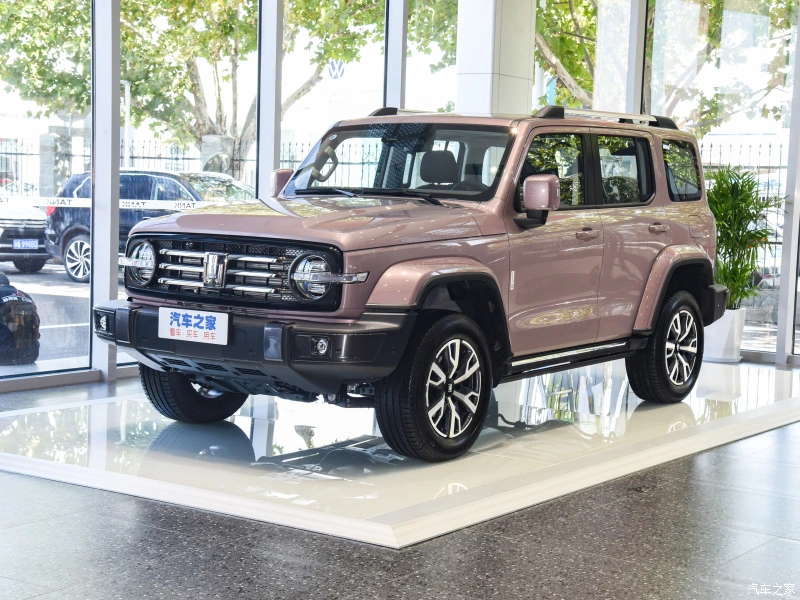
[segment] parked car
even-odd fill
[[[27,204],[27,199],[8,196],[0,189],[0,261],[13,261],[15,267],[22,273],[34,273],[40,271],[50,257],[45,248],[45,213],[40,209]]]
[[[177,172],[129,169],[123,169],[120,175],[120,230],[119,245],[120,253],[124,253],[126,239],[132,227],[141,221],[159,217],[190,208],[195,208],[199,202],[227,203],[254,199],[254,189],[224,174],[201,172]],[[90,280],[91,260],[90,239],[91,173],[80,173],[72,176],[58,193],[57,197],[66,199],[63,204],[47,207],[46,248],[50,256],[62,259],[66,273],[72,280],[85,283]]]
[[[235,414],[250,394],[268,394],[299,401],[323,400],[345,406],[374,406],[384,440],[399,454],[428,461],[450,460],[468,451],[482,430],[493,385],[506,381],[624,357],[632,391],[643,400],[679,403],[696,384],[703,357],[703,328],[724,314],[728,290],[712,281],[717,229],[706,200],[697,141],[668,118],[575,111],[551,106],[530,117],[467,117],[456,115],[397,114],[397,109],[381,109],[368,118],[340,122],[327,131],[295,172],[280,170],[273,175],[275,198],[241,208],[204,209],[139,224],[132,229],[123,261],[128,301],[109,302],[93,308],[94,332],[138,358],[144,392],[160,414],[184,422],[215,422]]]

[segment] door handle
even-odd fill
[[[649,231],[652,233],[664,233],[669,230],[669,226],[658,222],[649,225]]]
[[[580,231],[576,232],[576,237],[580,240],[590,240],[599,237],[600,231],[590,228],[586,227]]]

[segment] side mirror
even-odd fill
[[[515,223],[524,228],[531,228],[540,226],[545,224],[548,212],[558,210],[560,203],[560,181],[556,175],[548,174],[544,175],[533,175],[526,178],[523,183],[523,202],[527,217],[515,217]]]
[[[272,172],[271,177],[271,197],[277,197],[286,185],[293,174],[293,170],[289,169],[279,169]]]

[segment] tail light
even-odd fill
[[[48,217],[52,216],[55,212],[56,211],[56,207],[54,206],[47,206],[45,210],[45,212]]]

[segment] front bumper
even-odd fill
[[[144,364],[161,371],[180,371],[198,381],[211,380],[231,390],[280,396],[295,399],[307,399],[308,394],[338,394],[343,385],[369,383],[391,374],[400,362],[416,319],[415,313],[365,313],[359,321],[349,324],[270,319],[229,313],[228,344],[216,345],[158,337],[158,308],[126,301],[113,301],[94,307],[93,313],[94,331],[99,338],[123,348]],[[312,355],[312,347],[317,338],[327,338],[329,349],[325,356]]]
[[[44,228],[28,227],[0,227],[0,261],[7,261],[23,259],[49,259],[50,256],[45,247]],[[13,249],[13,241],[16,239],[33,239],[37,240],[37,249]]]

